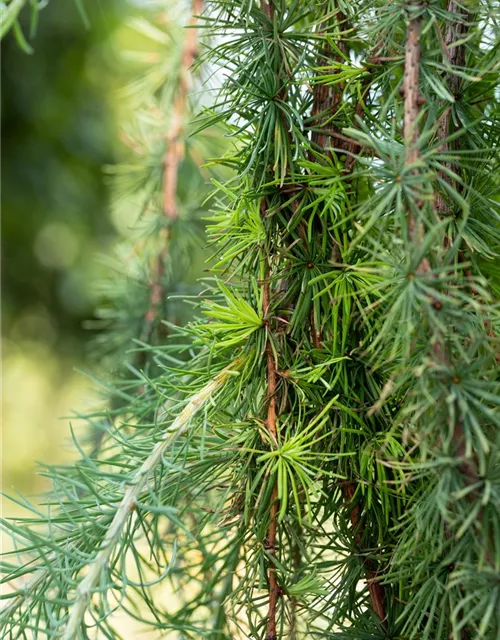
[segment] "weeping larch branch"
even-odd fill
[[[412,164],[418,160],[418,149],[419,85],[420,35],[421,19],[418,17],[410,21],[407,32],[404,85],[404,133],[407,163]],[[448,0],[447,11],[455,17],[448,23],[444,40],[444,53],[452,69],[446,76],[448,87],[454,99],[459,98],[460,77],[452,70],[465,67],[465,47],[463,40],[466,34],[469,15],[453,0]],[[458,415],[452,428],[452,435],[451,439],[455,455],[462,460],[458,466],[467,486],[473,486],[482,481],[474,460],[466,458],[465,434],[459,407],[457,407]],[[438,123],[437,132],[437,141],[442,152],[450,152],[450,143],[446,139],[458,129],[452,124],[451,107],[446,107]],[[441,337],[437,335],[433,348],[433,353],[438,363],[449,365],[450,355]],[[452,213],[449,201],[437,190],[434,196],[435,213],[440,217],[447,217]],[[447,171],[439,170],[440,178],[452,186],[456,186]],[[430,271],[429,261],[424,257],[418,270],[422,272]],[[446,168],[455,172],[460,169],[452,162],[447,160],[443,163]],[[467,493],[468,501],[478,500],[478,489]],[[410,233],[415,233],[415,223],[409,211],[409,223]],[[459,149],[460,141],[456,137],[452,144],[455,151]],[[446,235],[443,242],[445,250],[452,242]],[[483,508],[478,513],[479,522],[483,519]],[[487,552],[488,561],[492,563],[491,554]],[[459,259],[463,259],[463,253],[459,249]]]
[[[274,562],[276,555],[277,533],[279,503],[277,481],[273,480],[274,484],[271,494],[269,512],[269,523],[265,543],[265,547],[270,557],[268,568],[268,581],[269,597],[265,640],[277,640],[277,609],[281,591]],[[267,407],[266,427],[273,441],[277,442],[276,400],[277,373],[275,361],[269,335],[266,342],[267,390]],[[263,286],[262,309],[264,321],[268,323],[271,303],[270,267],[269,256],[265,256],[266,263]],[[274,8],[272,0],[261,0],[261,10],[272,25],[274,19]],[[264,197],[261,202],[261,214],[264,219],[267,213],[267,202]],[[266,330],[270,331],[269,324]]]
[[[279,506],[277,483],[274,481],[271,497],[269,517],[269,524],[265,543],[265,547],[270,557],[268,572],[269,590],[269,600],[266,633],[266,640],[276,640],[277,636],[276,616],[278,602],[281,592],[274,563],[276,555],[278,510]],[[267,381],[267,399],[268,405],[266,421],[266,427],[273,441],[277,443],[276,397],[277,375],[275,360],[269,336],[266,345]],[[262,308],[264,321],[268,322],[270,307],[270,277],[269,268],[267,268],[263,288],[263,301]],[[264,206],[263,211],[265,215],[265,200],[263,200]]]
[[[363,542],[362,504],[359,497],[355,497],[356,493],[356,482],[349,481],[342,486],[342,494],[346,510],[350,517],[355,545],[363,556],[363,562],[370,601],[370,605],[373,611],[382,622],[386,619],[384,587],[378,580],[377,571],[372,560],[367,557]],[[326,86],[319,84],[315,89],[313,105],[313,116],[328,121],[342,103],[344,88],[343,82],[335,86]],[[334,129],[319,133],[313,135],[313,141],[322,146],[326,153],[330,136],[338,140],[340,149],[348,152],[344,167],[347,174],[351,174],[354,167],[354,159],[352,155],[357,147],[363,147],[360,143],[346,136]],[[340,10],[336,16],[338,29],[342,25],[345,31],[349,26],[346,16]],[[312,320],[312,340],[315,347],[320,348],[317,330]],[[339,50],[347,57],[348,53],[345,42],[343,40],[338,43]],[[359,117],[362,112],[362,106],[357,102],[355,112]],[[327,47],[323,55],[331,54],[331,48]],[[322,108],[326,109],[326,114]]]
[[[158,254],[153,260],[149,307],[145,318],[147,327],[151,327],[156,319],[164,296],[163,279],[170,235],[168,225],[179,217],[176,199],[179,172],[185,153],[185,147],[183,139],[183,133],[187,112],[188,98],[192,83],[191,70],[198,54],[197,32],[195,25],[203,7],[203,0],[192,0],[192,16],[186,34],[179,72],[176,96],[174,102],[169,125],[169,130],[165,138],[166,148],[163,165],[163,212],[165,219],[165,224],[160,231],[160,246]]]

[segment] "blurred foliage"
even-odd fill
[[[116,0],[90,0],[85,5],[93,28],[87,30],[74,3],[53,0],[41,11],[37,31],[31,42],[35,55],[26,55],[11,32],[2,43],[2,150],[3,154],[2,197],[3,271],[2,275],[3,331],[14,339],[35,339],[48,343],[59,351],[78,352],[84,339],[82,320],[91,314],[92,305],[88,284],[96,270],[95,252],[106,247],[116,234],[108,216],[108,188],[103,177],[102,164],[113,161],[115,132],[113,116],[113,63],[108,42],[112,32],[127,11],[127,4]],[[28,7],[18,15],[25,31],[29,28],[30,12]]]
[[[109,187],[101,165],[113,162],[116,155],[116,62],[112,47],[114,34],[132,7],[121,0],[86,0],[86,9],[93,28],[87,29],[74,3],[63,0],[52,0],[40,11],[36,34],[29,40],[35,55],[27,55],[12,32],[1,43],[2,117],[2,386],[3,457],[2,476],[5,489],[16,488],[31,492],[46,488],[44,479],[34,474],[35,461],[42,459],[58,462],[68,459],[68,450],[61,445],[68,435],[66,416],[74,409],[85,410],[97,400],[91,382],[73,370],[81,365],[89,335],[82,322],[92,314],[94,303],[90,284],[101,270],[95,255],[110,248],[119,235],[109,215]],[[23,33],[30,34],[31,8],[26,6],[19,15]],[[4,513],[13,508],[6,503]]]

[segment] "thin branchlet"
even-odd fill
[[[277,486],[275,481],[272,490],[269,511],[269,524],[265,544],[270,557],[268,570],[269,596],[266,629],[266,640],[277,640],[277,610],[280,593],[277,572],[275,564],[277,539],[277,524],[279,506]],[[266,420],[266,426],[273,441],[277,443],[278,439],[277,427],[276,404],[277,382],[276,363],[269,336],[266,345],[267,383],[267,393],[266,400],[268,404]],[[263,283],[262,308],[263,317],[270,319],[271,299],[270,266],[267,262]],[[273,0],[261,0],[261,8],[263,13],[272,24],[275,16]],[[266,200],[262,199],[261,209],[263,217],[267,214]],[[264,260],[269,260],[266,256]],[[269,320],[268,325],[270,331]]]
[[[356,485],[352,482],[347,482],[341,487],[346,509],[350,514],[355,544],[363,554],[363,527],[359,502],[355,502]],[[374,613],[384,622],[386,617],[384,598],[384,587],[378,580],[373,561],[365,557],[363,561],[366,569],[366,578],[370,599],[370,603]],[[313,116],[318,113],[324,111],[323,116],[326,119],[333,117],[342,101],[343,86],[340,82],[335,88],[336,94],[332,94],[332,87],[329,92],[321,91],[315,92],[313,106]],[[353,152],[363,146],[356,141],[332,129],[329,134],[334,138],[342,143],[341,150],[345,149],[348,153],[345,162],[345,170],[348,175],[352,173],[354,164]],[[316,349],[322,347],[314,321],[314,316],[311,312],[312,341]],[[314,142],[326,149],[328,142],[328,137],[324,133],[319,136],[313,137]],[[348,58],[348,49],[342,40],[339,46],[339,51],[343,54],[343,58]],[[354,113],[356,118],[360,118],[362,111],[361,102],[357,102]],[[340,11],[337,16],[338,22],[344,24],[348,21]],[[320,105],[324,109],[321,109],[316,105]],[[330,52],[329,46],[326,52]]]
[[[92,596],[98,586],[102,573],[106,571],[111,556],[122,535],[127,522],[134,512],[134,508],[147,486],[154,471],[162,462],[164,453],[170,448],[173,440],[180,437],[188,431],[194,417],[225,383],[232,373],[238,371],[242,364],[242,360],[238,360],[222,371],[195,395],[189,401],[179,415],[165,431],[163,437],[157,444],[138,470],[126,490],[103,540],[98,552],[88,567],[88,572],[78,586],[76,597],[70,609],[69,617],[62,636],[63,640],[73,640],[77,638]],[[166,410],[161,409],[157,422],[161,424],[167,416]]]
[[[145,317],[146,327],[151,327],[155,322],[165,294],[163,283],[170,235],[169,225],[178,218],[179,213],[177,204],[178,176],[185,153],[185,142],[183,134],[187,116],[188,98],[192,83],[191,70],[198,54],[196,22],[203,9],[203,0],[192,0],[192,17],[187,29],[182,53],[174,99],[167,133],[165,137],[166,149],[163,162],[163,212],[166,219],[166,224],[160,231],[160,243],[158,253],[153,259],[150,288],[150,304]]]
[[[411,13],[420,8],[420,0],[414,0],[408,4],[410,15],[406,35],[404,74],[403,84],[404,106],[404,133],[406,160],[409,165],[415,164],[419,156],[417,143],[419,138],[418,124],[420,91],[419,84],[421,50],[420,46],[421,14],[413,17]]]

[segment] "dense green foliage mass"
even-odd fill
[[[97,451],[83,450],[77,466],[46,469],[54,484],[48,515],[26,502],[27,519],[3,522],[18,544],[18,555],[3,560],[7,580],[29,580],[14,593],[2,614],[3,638],[27,637],[116,638],[112,614],[117,608],[171,638],[293,638],[492,640],[500,638],[500,466],[498,256],[500,242],[499,205],[498,3],[448,0],[349,3],[342,0],[214,0],[205,4],[197,29],[205,34],[201,58],[196,59],[192,25],[185,35],[180,70],[169,99],[156,106],[170,117],[153,192],[150,207],[165,216],[161,230],[182,220],[172,202],[182,202],[190,145],[215,127],[222,127],[232,145],[212,165],[231,172],[214,176],[208,234],[215,261],[201,296],[193,299],[201,318],[182,327],[166,322],[169,338],[145,350],[155,369],[137,363],[116,391],[123,401],[116,410],[89,417],[104,434]],[[187,76],[192,63],[223,80],[210,108],[203,111],[188,130],[177,125],[186,118]],[[157,230],[164,243],[150,273],[150,306],[140,318],[158,320],[167,289],[158,276],[185,239]],[[174,168],[177,198],[171,199]]]

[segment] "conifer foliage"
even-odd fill
[[[230,178],[214,180],[208,234],[214,257],[211,275],[197,304],[199,318],[182,328],[169,324],[170,338],[151,349],[159,372],[153,379],[138,373],[137,387],[117,412],[105,414],[106,434],[98,456],[81,449],[79,464],[47,470],[55,485],[47,512],[25,502],[28,517],[3,524],[17,542],[16,554],[4,558],[5,581],[18,584],[2,614],[2,637],[117,638],[112,613],[119,608],[167,638],[340,639],[494,640],[500,638],[500,345],[498,252],[500,248],[498,56],[498,2],[444,0],[352,3],[341,0],[213,0],[194,7],[205,44],[198,64],[224,80],[211,108],[198,115],[192,139],[216,125],[224,128],[232,148],[210,164],[230,169]],[[175,125],[170,124],[162,187],[169,194],[169,171]]]
[[[41,10],[47,6],[49,0],[11,0],[6,2],[0,2],[0,38],[3,38],[7,33],[12,32],[20,48],[28,54],[32,54],[34,50],[30,42],[36,35]],[[74,0],[75,8],[79,13],[84,24],[89,25],[89,20],[85,8],[83,0]],[[21,18],[25,16],[28,11],[30,16],[29,21],[29,26],[27,34],[21,25]]]

